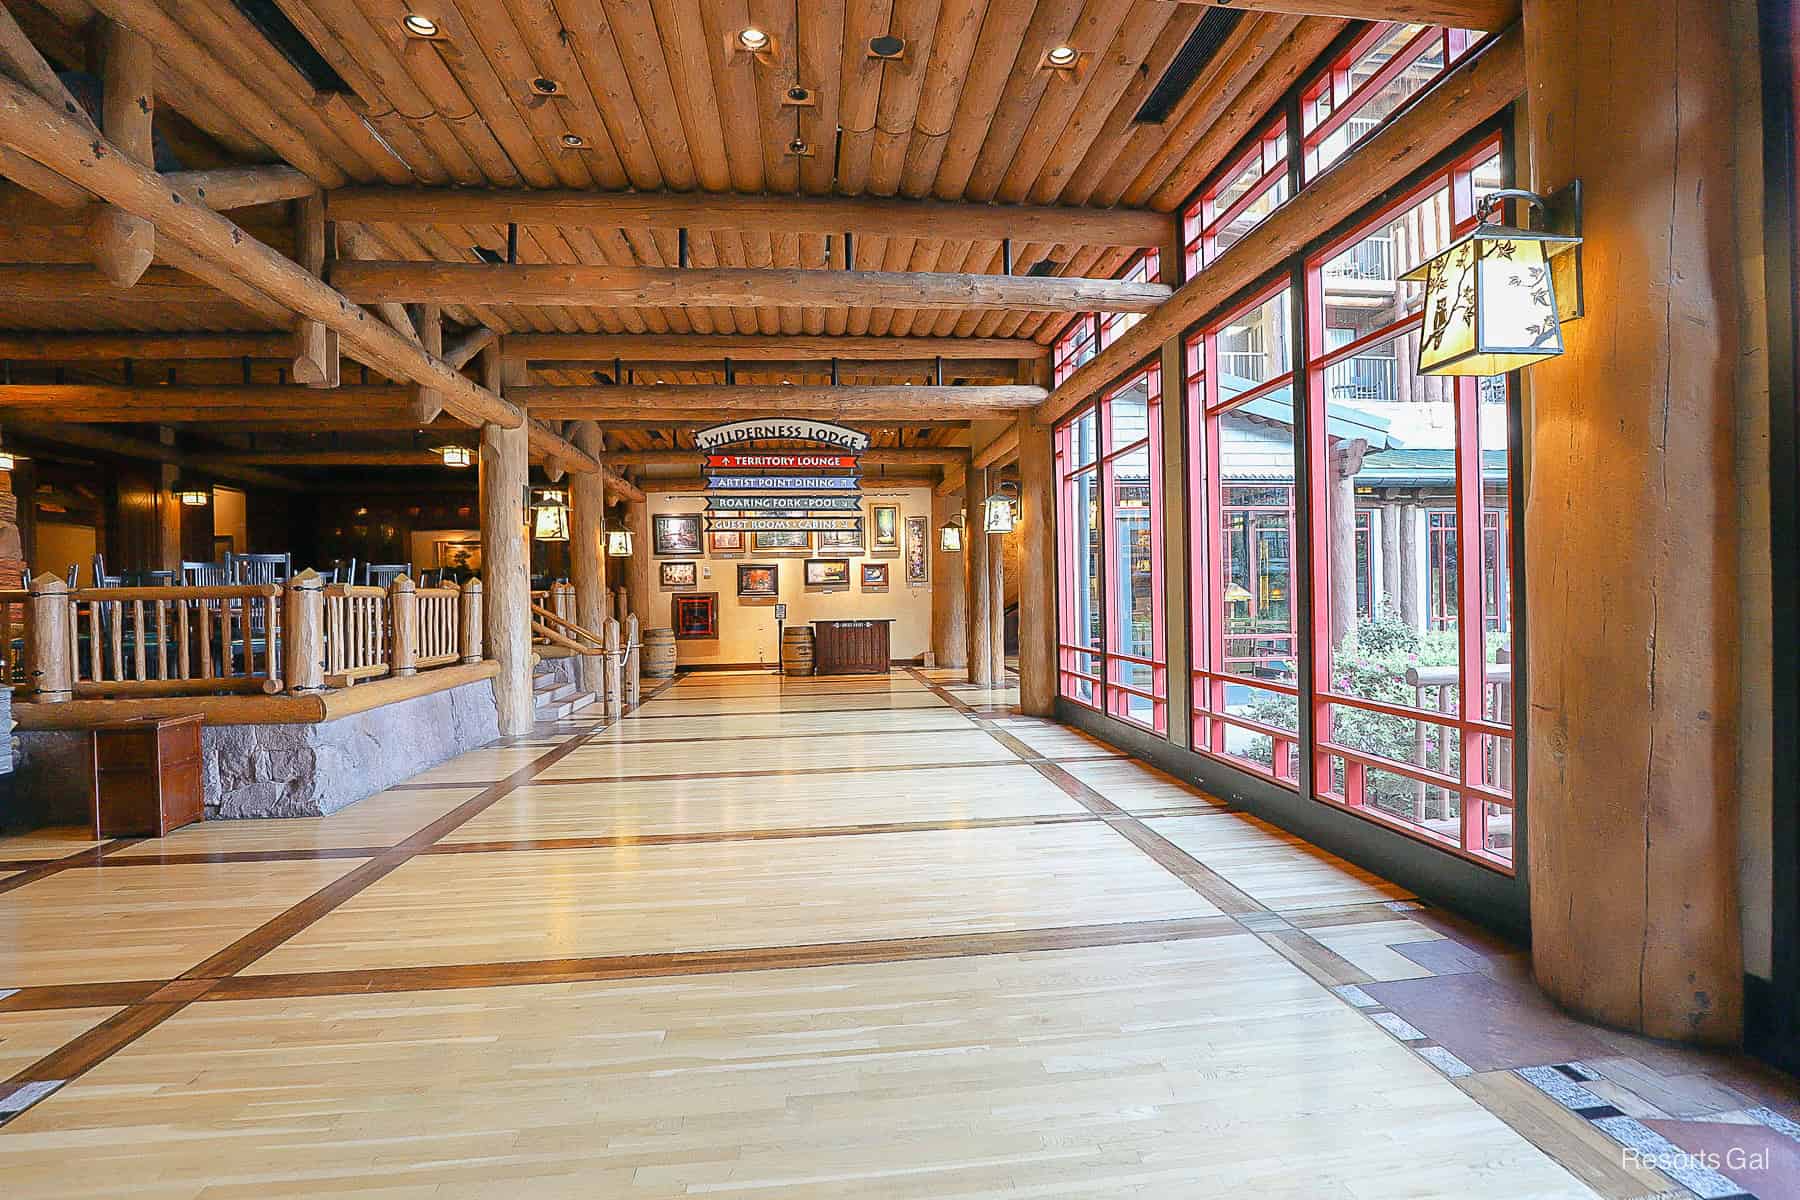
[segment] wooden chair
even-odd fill
[[[234,554],[227,557],[232,584],[285,584],[292,574],[291,553],[273,554]]]
[[[182,561],[180,569],[180,581],[184,586],[199,587],[227,586],[231,581],[231,566],[225,562],[198,562]]]
[[[66,586],[72,590],[77,586],[79,570],[79,564],[71,564],[68,569],[66,577]]]
[[[371,563],[365,564],[363,582],[365,586],[376,586],[385,588],[391,584],[394,579],[403,574],[411,577],[413,573],[413,563],[407,562],[383,564]]]
[[[156,569],[145,571],[141,573],[143,585],[156,587],[165,586],[176,586],[178,572],[172,570]]]

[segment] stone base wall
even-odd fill
[[[319,724],[211,726],[203,730],[206,819],[303,817],[329,814],[499,737],[491,681],[485,679]],[[91,767],[87,732],[21,732],[21,755],[16,777],[14,824],[80,823],[89,819]]]

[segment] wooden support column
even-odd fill
[[[966,519],[965,540],[965,559],[968,623],[968,671],[971,684],[983,688],[992,686],[992,667],[989,569],[988,565],[989,537],[984,530],[983,501],[986,495],[987,471],[972,467],[966,473],[964,498]]]
[[[1377,603],[1378,610],[1386,610],[1398,615],[1400,611],[1402,582],[1405,576],[1402,566],[1400,546],[1400,505],[1389,500],[1380,506],[1380,538],[1381,586]]]
[[[1530,369],[1532,471],[1526,513],[1529,789],[1527,842],[1535,976],[1552,998],[1581,1016],[1655,1037],[1730,1045],[1741,1036],[1743,982],[1736,867],[1739,612],[1734,436],[1738,413],[1740,261],[1760,252],[1759,230],[1738,227],[1734,211],[1734,77],[1747,67],[1729,52],[1733,4],[1714,1],[1525,0],[1529,188],[1547,194],[1579,178],[1583,184],[1587,317],[1566,327],[1566,354]]]
[[[574,622],[588,630],[600,630],[608,615],[604,534],[605,482],[601,472],[576,474],[571,481],[570,571],[575,593]],[[605,673],[599,656],[584,655],[578,663],[582,690],[600,695],[605,685]],[[575,446],[595,457],[602,450],[602,436],[593,421],[577,422],[571,434]]]
[[[933,544],[932,645],[938,667],[947,669],[966,668],[968,660],[967,607],[967,591],[964,575],[967,536],[963,551],[951,553],[938,548],[938,528],[951,521],[962,512],[963,502],[960,495],[934,496],[932,527],[929,534]]]
[[[1355,479],[1368,446],[1366,439],[1357,438],[1330,447],[1330,489],[1327,499],[1330,535],[1329,555],[1330,575],[1327,585],[1330,642],[1334,648],[1342,647],[1355,626],[1357,611],[1356,582],[1356,518]]]
[[[314,387],[333,388],[339,385],[341,377],[340,333],[317,321],[303,318],[295,325],[293,373],[294,381]],[[320,193],[312,192],[294,202],[296,260],[302,268],[316,275],[323,275],[327,263],[330,235],[325,217],[324,199]]]
[[[1021,497],[1019,611],[1018,620],[1020,703],[1023,715],[1046,717],[1054,715],[1057,691],[1056,564],[1056,487],[1052,430],[1022,415],[1018,420]]]
[[[1005,626],[1005,537],[993,534],[989,541],[987,558],[989,574],[989,609],[990,628],[988,644],[991,656],[990,678],[992,687],[999,689],[1005,686],[1006,673]],[[998,470],[992,473],[997,481]]]
[[[1403,621],[1411,628],[1423,631],[1428,623],[1424,593],[1427,568],[1421,534],[1421,510],[1415,500],[1407,500],[1395,506],[1399,528],[1400,569],[1395,585],[1398,592],[1399,611]]]
[[[409,315],[424,351],[433,358],[441,358],[443,349],[441,308],[438,304],[426,303],[417,306],[415,311]],[[421,426],[429,425],[437,419],[443,408],[443,394],[436,389],[415,383],[409,401],[409,411],[415,421]]]
[[[628,611],[622,624],[628,622],[631,616],[636,616],[644,629],[659,628],[658,618],[651,613],[652,577],[654,563],[647,503],[643,501],[627,501],[624,507],[626,526],[632,532],[633,552],[627,562],[626,593]]]
[[[97,18],[97,36],[103,92],[101,126],[106,138],[131,161],[150,167],[154,165],[153,132],[155,55],[151,44],[145,37],[105,16]],[[113,205],[102,205],[91,215],[89,229],[94,264],[109,280],[122,287],[134,285],[155,258],[155,232],[150,222]]]
[[[502,736],[519,736],[530,732],[534,717],[531,678],[530,601],[530,563],[526,532],[525,495],[529,466],[527,425],[511,429],[489,423],[482,426],[479,468],[483,553],[482,583],[487,657],[498,661],[499,672],[492,681]],[[497,348],[490,348],[483,360],[484,385],[495,392],[501,387],[501,357]]]

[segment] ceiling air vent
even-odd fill
[[[237,10],[264,35],[311,85],[317,92],[348,94],[351,90],[343,79],[286,15],[275,0],[232,0]]]
[[[1243,11],[1234,9],[1209,8],[1172,60],[1161,78],[1151,90],[1133,121],[1141,124],[1160,124],[1167,118],[1242,19]]]

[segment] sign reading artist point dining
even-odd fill
[[[858,456],[871,446],[867,432],[824,421],[799,418],[761,418],[732,421],[695,432],[694,447],[707,453],[707,528],[714,532],[861,532]],[[733,449],[770,441],[817,443],[819,451]]]

